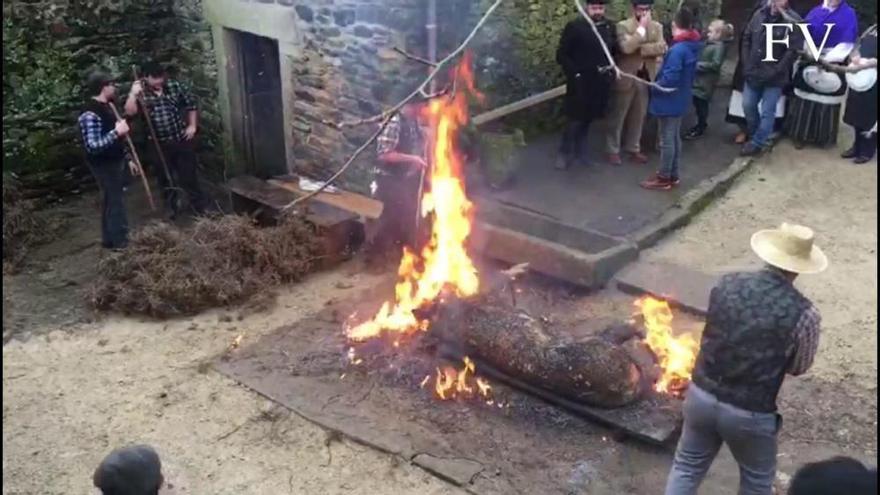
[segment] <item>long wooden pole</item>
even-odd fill
[[[143,111],[148,130],[156,148],[157,153],[167,180],[169,188],[173,188],[174,186],[172,177],[162,149],[151,121],[149,110],[142,94],[137,96],[137,101],[140,105]],[[132,65],[132,71],[135,81],[138,81],[139,79],[136,67]]]
[[[155,212],[156,208],[149,184],[135,147],[131,139],[130,135],[126,134],[125,138],[131,152],[133,161],[137,167],[145,189],[151,209]],[[117,120],[123,120],[118,110],[113,102],[108,102]]]

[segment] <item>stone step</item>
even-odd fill
[[[640,260],[622,269],[614,278],[618,289],[629,294],[640,295],[649,295],[668,300],[672,306],[676,307],[701,316],[705,316],[708,306],[710,291],[719,279],[719,275],[711,275],[675,264]]]

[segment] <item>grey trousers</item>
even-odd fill
[[[649,95],[647,87],[641,84],[634,83],[628,89],[612,91],[610,105],[608,110],[607,119],[606,149],[609,154],[619,154],[622,146],[624,151],[635,153],[640,152],[640,144],[648,107]]]
[[[733,456],[739,465],[740,476],[739,495],[771,495],[776,470],[777,436],[781,423],[781,418],[778,414],[752,412],[718,401],[715,396],[691,384],[683,406],[684,425],[667,482],[665,495],[694,495],[723,443],[727,444]]]

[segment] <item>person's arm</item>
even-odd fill
[[[723,45],[714,45],[706,50],[711,50],[709,53],[710,56],[708,60],[698,62],[697,67],[697,72],[708,73],[719,73],[722,67],[724,54]]]
[[[85,112],[79,117],[78,121],[83,139],[84,145],[88,153],[93,154],[99,153],[112,145],[127,134],[128,130],[128,125],[123,121],[118,121],[114,129],[102,134],[102,124],[100,119],[94,112]]]
[[[655,81],[657,85],[667,88],[673,88],[678,89],[682,79],[683,65],[683,56],[676,50],[672,50],[664,62]]]
[[[138,112],[138,103],[137,98],[142,92],[142,85],[141,81],[134,81],[124,104],[124,111],[127,116],[135,116]]]
[[[652,21],[651,28],[648,32],[647,41],[640,45],[640,54],[644,57],[658,57],[663,55],[667,50],[668,46],[663,36],[663,26],[655,21]]]
[[[644,40],[644,39],[637,34],[630,34],[627,29],[626,21],[622,21],[617,23],[615,28],[618,48],[621,53],[627,55],[632,54],[638,51]]]
[[[578,71],[574,61],[571,56],[573,38],[572,24],[568,23],[565,27],[561,36],[556,53],[556,61],[561,66],[566,77],[575,77]]]
[[[752,36],[752,28],[755,18],[759,14],[755,13],[751,18],[743,31],[740,42],[740,48],[739,59],[745,68],[748,57],[751,52]]]
[[[190,140],[195,136],[198,128],[198,111],[196,101],[190,89],[185,87],[181,84],[177,82],[178,94],[178,103],[181,108],[186,111],[187,128],[185,130],[185,139]]]
[[[794,335],[796,340],[795,351],[790,362],[787,372],[794,376],[802,375],[808,371],[812,365],[818,348],[821,322],[820,315],[815,307],[811,306],[803,313],[796,326]]]

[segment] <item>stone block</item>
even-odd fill
[[[625,268],[615,276],[616,285],[619,290],[632,294],[643,295],[649,295],[668,300],[671,305],[695,314],[702,316],[706,314],[711,290],[718,280],[720,276],[703,273],[683,266],[660,262],[638,261]]]

